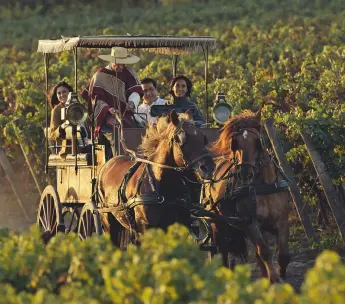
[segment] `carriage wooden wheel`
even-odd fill
[[[48,185],[45,189],[41,196],[38,212],[37,219],[37,223],[40,228],[42,232],[42,236],[45,242],[48,242],[50,238],[54,236],[58,232],[63,232],[65,231],[61,209],[62,209],[59,197],[57,192],[52,185]]]
[[[93,235],[101,235],[102,233],[102,229],[100,217],[98,211],[97,211],[94,202],[90,202],[85,204],[81,212],[79,221],[78,230],[78,235],[80,239],[84,240],[92,236]]]

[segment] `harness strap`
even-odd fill
[[[236,189],[231,192],[231,196],[226,197],[231,200],[232,200],[239,196],[246,195],[249,193],[249,189],[251,188],[255,188],[256,195],[261,195],[272,194],[287,190],[289,187],[289,183],[287,180],[283,180],[279,182],[272,184],[266,184],[250,185],[236,188]]]
[[[120,186],[118,191],[119,201],[120,202],[127,202],[126,193],[126,187],[130,179],[135,173],[138,169],[140,167],[141,163],[137,162],[135,164],[130,167],[124,176],[124,178],[123,178]]]
[[[190,168],[190,166],[202,159],[210,155],[209,153],[205,153],[196,158],[185,167],[178,167],[166,165],[154,162],[143,158],[137,157],[135,157],[135,161],[136,161],[152,165],[157,166],[161,168],[167,169],[171,169],[180,172],[182,172]]]
[[[179,205],[189,210],[189,205],[192,205],[189,200],[184,197],[176,198],[172,200],[167,200],[162,196],[153,195],[149,194],[143,194],[145,195],[140,195],[130,198],[127,202],[120,205],[110,205],[104,208],[99,209],[99,211],[104,212],[126,211],[139,205],[151,205],[162,204],[164,201],[164,205],[170,204],[171,205]]]

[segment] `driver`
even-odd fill
[[[128,54],[127,48],[117,47],[112,47],[110,55],[98,55],[99,58],[109,62],[108,66],[99,69],[93,76],[89,84],[88,89],[84,89],[81,93],[81,96],[88,101],[88,105],[89,115],[94,114],[95,128],[95,138],[101,132],[108,141],[111,147],[112,156],[116,156],[115,145],[115,140],[114,127],[118,127],[118,123],[114,115],[116,111],[120,112],[124,128],[132,128],[137,126],[133,113],[135,113],[141,97],[143,93],[140,83],[136,75],[127,65],[137,63],[141,58]]]

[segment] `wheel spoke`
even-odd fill
[[[90,236],[91,234],[91,229],[90,225],[91,225],[90,221],[89,210],[86,211],[87,225],[87,236]]]
[[[55,233],[54,232],[53,228],[56,222],[56,213],[54,204],[54,200],[50,199],[49,210],[49,225],[51,233]]]
[[[51,207],[51,196],[49,193],[47,196],[47,219],[50,232],[51,230],[51,212],[52,214]]]
[[[82,220],[82,224],[83,230],[82,230],[84,233],[85,239],[87,236],[87,231],[85,225],[85,218],[83,214]]]
[[[44,216],[44,220],[46,224],[46,231],[49,230],[48,221],[47,213],[46,208],[47,208],[46,204],[47,206],[47,201],[46,197],[45,197],[42,203],[43,214]]]
[[[91,222],[92,224],[92,233],[96,233],[95,219],[93,215],[92,216]]]
[[[93,233],[94,231],[93,227],[94,229],[93,224],[93,214],[91,210],[89,211],[90,219],[90,237]]]
[[[48,231],[47,230],[46,224],[40,215],[39,220],[40,224],[41,223],[44,230],[44,231]]]
[[[56,210],[54,207],[52,211],[51,222],[51,231],[52,233],[56,233],[57,227],[57,219]]]

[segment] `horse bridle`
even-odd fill
[[[238,173],[242,165],[247,165],[253,167],[254,171],[254,176],[256,175],[260,168],[262,160],[262,151],[264,151],[264,141],[260,132],[257,130],[253,128],[243,128],[245,129],[241,129],[233,134],[231,143],[237,136],[242,134],[246,131],[255,134],[259,139],[261,144],[261,148],[254,162],[244,161],[241,162],[237,160],[236,153],[233,153],[233,157],[232,160],[235,167],[236,173]],[[236,175],[240,177],[239,173]]]
[[[172,145],[177,145],[180,151],[180,153],[184,167],[177,167],[179,168],[183,168],[183,171],[190,169],[193,165],[202,159],[206,157],[210,157],[211,156],[209,152],[208,151],[205,153],[195,158],[191,161],[189,161],[184,158],[184,154],[182,150],[182,148],[186,143],[188,141],[182,142],[184,143],[179,143],[177,139],[177,135],[182,131],[185,132],[183,129],[184,121],[181,121],[175,130],[171,140],[172,141]]]

